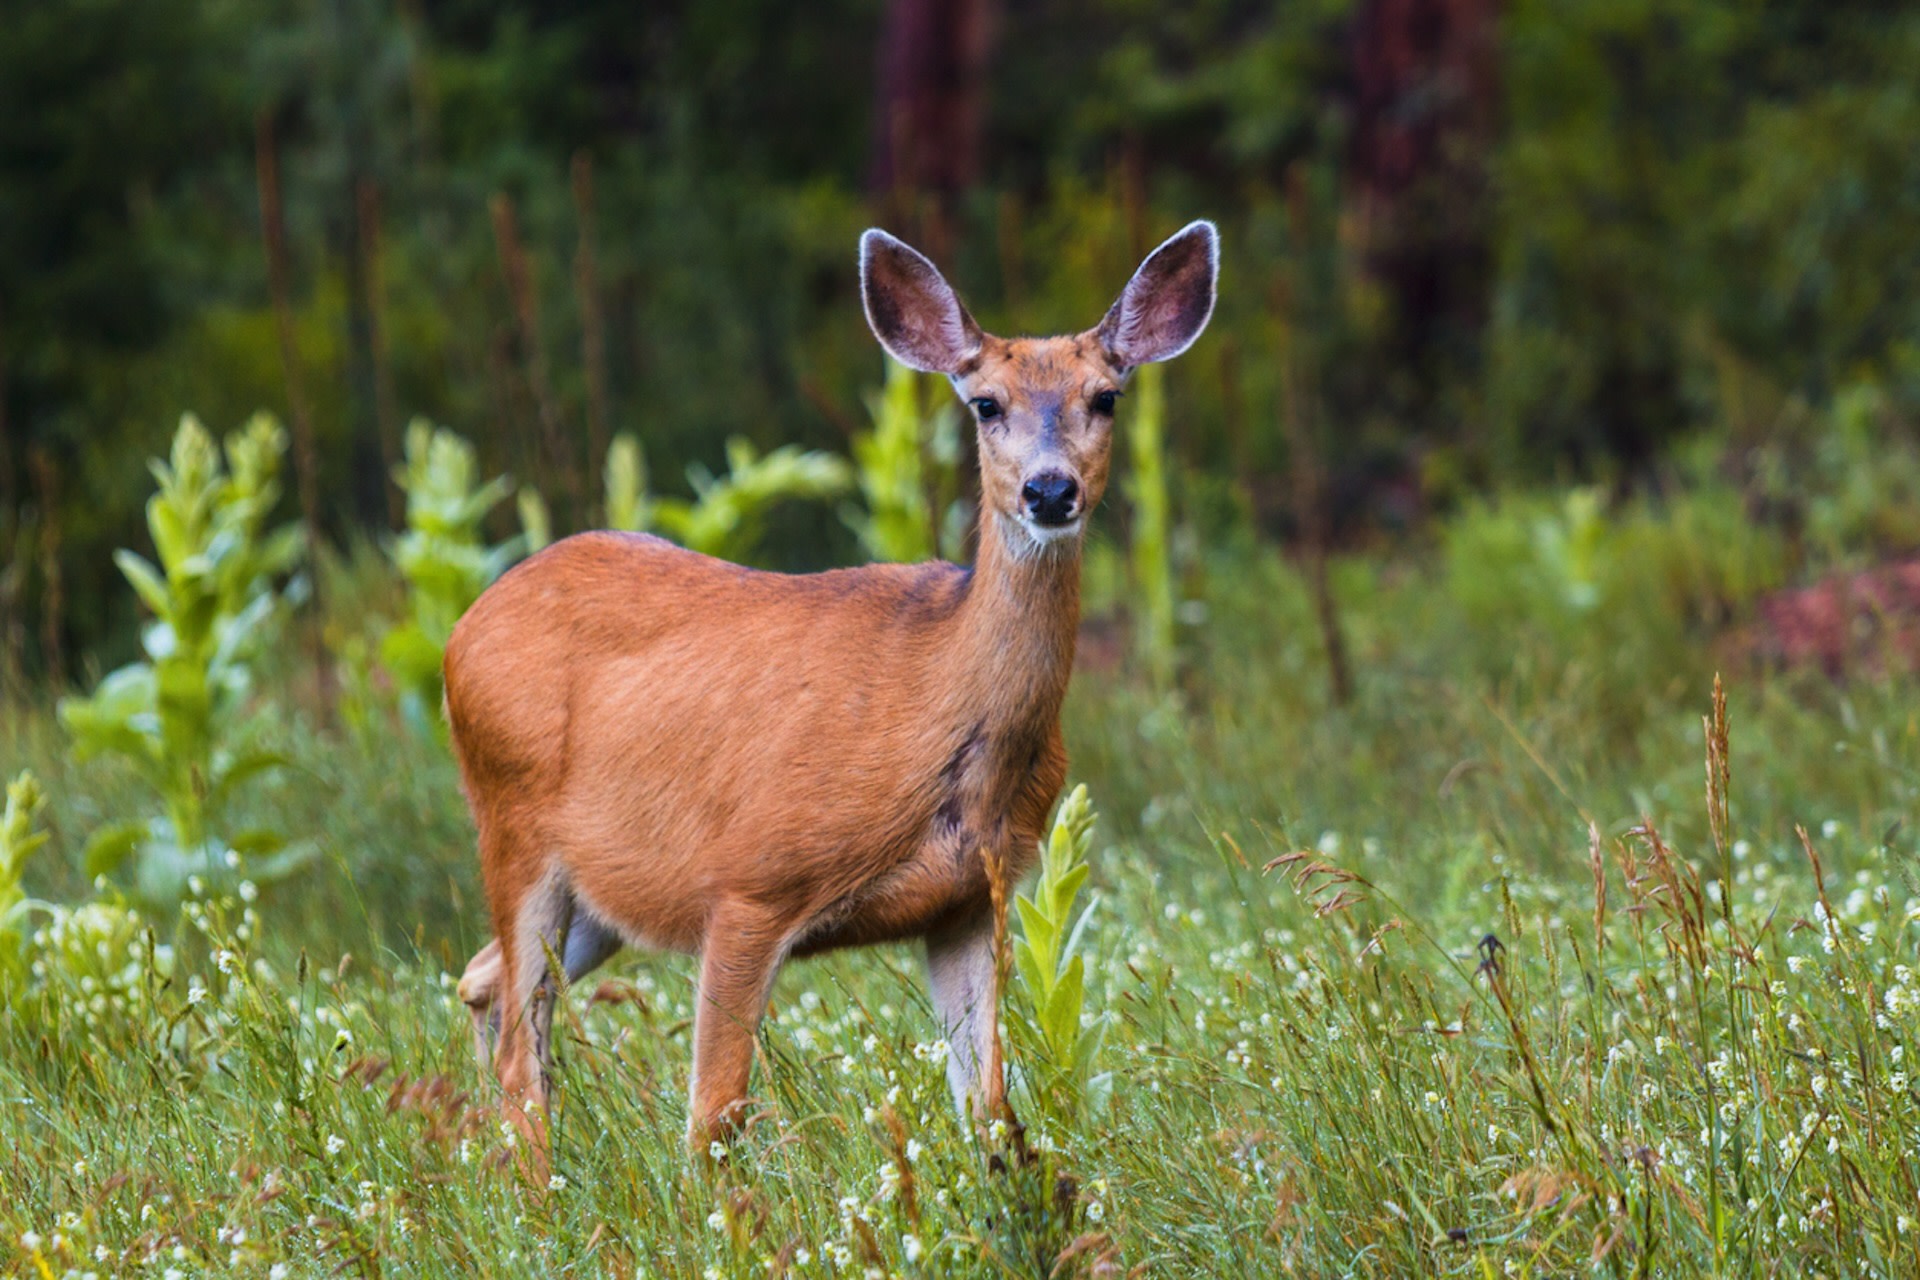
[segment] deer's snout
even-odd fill
[[[1021,495],[1026,514],[1037,524],[1050,527],[1063,526],[1073,521],[1080,513],[1080,492],[1078,482],[1071,476],[1059,471],[1045,471],[1030,477],[1023,483]]]

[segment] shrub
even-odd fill
[[[21,879],[26,858],[47,841],[46,833],[35,831],[35,820],[47,797],[33,773],[23,770],[8,786],[4,811],[0,811],[0,992],[17,990],[26,972],[26,920],[34,904],[26,896]]]
[[[727,441],[729,472],[720,478],[697,466],[689,470],[689,479],[697,495],[695,500],[658,499],[652,514],[658,530],[691,550],[731,560],[746,559],[761,542],[766,513],[779,502],[798,499],[823,500],[837,497],[851,485],[851,472],[844,459],[787,444],[761,457],[747,440],[738,436]]]
[[[605,470],[605,515],[609,528],[637,533],[650,529],[653,523],[653,502],[649,492],[646,462],[637,439],[630,434],[622,433],[613,440],[609,449]]]
[[[91,875],[111,873],[133,858],[136,895],[149,902],[174,902],[186,895],[191,877],[229,880],[250,857],[249,876],[262,882],[288,874],[313,851],[309,845],[289,846],[272,830],[256,830],[229,837],[222,834],[224,810],[240,784],[284,762],[277,754],[243,746],[243,715],[252,678],[250,662],[270,636],[282,601],[272,581],[291,567],[301,546],[296,527],[265,528],[275,500],[285,433],[268,417],[258,416],[226,442],[226,461],[198,420],[183,417],[168,462],[152,464],[160,487],[146,509],[159,566],[125,549],[115,554],[117,564],[155,617],[141,635],[146,658],[108,674],[91,697],[65,699],[58,708],[81,760],[104,754],[126,760],[160,800],[162,811],[143,821],[103,829],[87,845],[86,866]]]
[[[501,476],[480,485],[474,447],[452,432],[416,419],[407,430],[404,463],[394,477],[406,493],[408,529],[393,545],[391,556],[407,585],[407,619],[384,634],[379,655],[397,685],[404,717],[420,733],[438,732],[444,652],[456,622],[486,587],[523,553],[528,539],[523,534],[489,548],[480,530],[483,519],[511,490],[511,481]]]
[[[883,388],[866,400],[875,428],[853,440],[852,449],[857,479],[866,507],[844,506],[842,516],[870,556],[880,561],[913,562],[958,554],[970,513],[967,502],[957,495],[961,413],[952,403],[928,404],[921,375],[889,359]]]
[[[1132,505],[1132,574],[1139,601],[1136,642],[1157,689],[1166,689],[1171,683],[1175,656],[1174,637],[1175,608],[1172,563],[1169,490],[1164,442],[1165,404],[1163,366],[1151,364],[1141,367],[1135,375],[1136,403],[1128,417],[1129,474],[1128,495]]]
[[[852,480],[846,462],[825,453],[784,446],[762,457],[741,437],[728,441],[729,473],[719,478],[702,468],[691,469],[688,476],[697,496],[694,501],[654,497],[648,489],[648,470],[638,440],[624,433],[611,442],[606,467],[606,518],[610,527],[631,532],[656,531],[697,552],[737,561],[750,556],[761,540],[766,512],[783,500],[827,500],[844,492]]]

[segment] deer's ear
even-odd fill
[[[866,231],[861,238],[860,271],[863,300],[870,327],[882,346],[899,362],[922,372],[957,373],[980,352],[983,334],[934,265],[926,257],[893,236],[877,228]]]
[[[1213,222],[1194,221],[1164,242],[1143,262],[1098,327],[1097,335],[1105,348],[1123,368],[1170,359],[1186,350],[1206,327],[1214,305],[1218,272],[1218,236]]]

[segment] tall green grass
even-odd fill
[[[881,948],[792,966],[776,987],[754,1078],[755,1120],[719,1169],[688,1163],[682,1144],[694,970],[680,957],[626,956],[569,992],[561,1010],[554,1190],[521,1187],[451,984],[485,927],[466,816],[444,753],[401,730],[338,739],[289,713],[262,731],[299,766],[234,801],[238,822],[265,816],[324,850],[301,881],[234,887],[120,938],[126,919],[37,921],[22,944],[42,968],[0,1011],[0,1274],[289,1275],[1006,1276],[1911,1276],[1920,1265],[1912,1058],[1920,1028],[1919,687],[1896,665],[1845,681],[1751,670],[1715,640],[1787,559],[1705,491],[1610,507],[1584,498],[1513,498],[1462,511],[1422,555],[1335,561],[1358,682],[1349,705],[1330,705],[1308,588],[1283,556],[1242,542],[1211,550],[1191,568],[1199,606],[1176,688],[1090,653],[1066,709],[1073,770],[1103,814],[1087,841],[1058,851],[1052,884],[1098,893],[1099,907],[1035,972],[1037,990],[1078,963],[1105,1101],[1032,1128],[1033,1162],[992,1165],[949,1103],[938,1031],[910,948]],[[111,758],[77,762],[43,708],[0,722],[0,765],[32,765],[50,796],[23,892],[70,904],[89,892],[76,863],[92,829],[142,812],[138,782]],[[80,963],[100,942],[117,961],[108,975]],[[375,597],[378,583],[322,593],[339,601]],[[378,578],[377,557],[327,571]]]

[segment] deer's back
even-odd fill
[[[942,630],[967,591],[967,573],[951,565],[875,566],[811,575],[784,575],[748,570],[639,535],[593,533],[565,539],[513,569],[486,592],[456,627],[446,658],[447,707],[454,743],[477,821],[507,825],[534,845],[523,856],[558,855],[588,901],[664,945],[693,945],[705,905],[717,894],[816,899],[843,896],[911,852],[939,803],[939,771],[953,749],[936,694]]]

